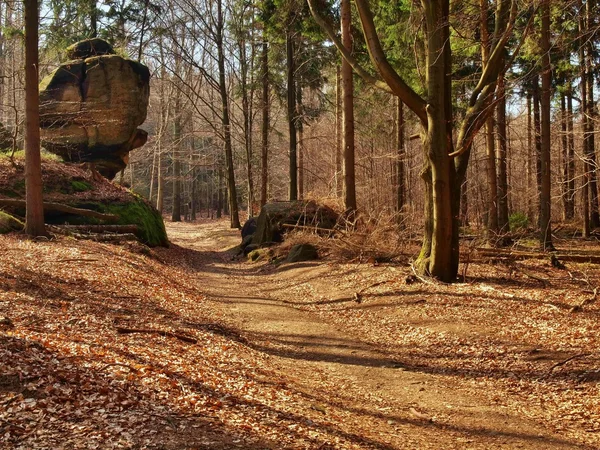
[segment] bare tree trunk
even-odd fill
[[[298,195],[299,199],[304,199],[304,155],[304,143],[303,114],[304,116],[303,107],[302,89],[300,81],[297,84],[297,90],[296,99],[297,103],[296,107],[297,111],[296,121],[296,125],[298,136],[297,148],[298,152]]]
[[[223,203],[223,171],[221,165],[219,165],[218,171],[218,175],[217,198],[217,205],[216,218],[219,219],[222,217]]]
[[[485,124],[486,149],[487,171],[488,196],[487,219],[487,227],[486,231],[488,240],[491,243],[496,244],[496,238],[499,231],[498,214],[498,191],[496,167],[496,156],[494,136],[494,117],[490,114]],[[488,65],[490,50],[490,40],[488,28],[488,15],[489,2],[485,0],[480,0],[480,17],[481,39],[482,64],[484,67]]]
[[[39,17],[38,0],[24,0],[25,22],[25,64],[26,126],[26,147],[25,158],[26,172],[25,176],[26,184],[26,215],[25,232],[31,236],[46,236],[47,234],[44,223],[44,213],[42,191],[42,181],[40,148],[38,70],[38,31]]]
[[[536,203],[537,223],[539,228],[542,181],[541,158],[542,146],[541,129],[540,106],[540,95],[539,78],[537,74],[533,78],[533,109],[535,138],[535,156],[536,178]]]
[[[267,203],[268,193],[268,164],[269,142],[269,130],[270,126],[269,111],[269,69],[268,44],[265,40],[262,45],[262,124],[262,142],[261,165],[261,200],[260,198],[261,207]]]
[[[248,67],[246,51],[246,43],[243,39],[238,44],[240,51],[240,65],[241,79],[242,105],[244,140],[244,144],[246,155],[247,186],[248,190],[247,201],[248,201],[247,210],[248,218],[253,217],[254,189],[252,165],[253,156],[252,145],[252,124],[253,126],[251,106],[252,96],[248,91]],[[254,58],[252,54],[251,59]]]
[[[90,27],[91,37],[95,39],[98,35],[97,23],[98,19],[97,1],[95,0],[89,0],[90,16]]]
[[[579,20],[579,53],[580,75],[581,105],[581,120],[583,136],[583,153],[584,157],[583,172],[582,201],[582,233],[585,238],[590,237],[590,221],[589,196],[591,168],[589,158],[590,141],[589,124],[590,118],[588,109],[587,80],[586,46],[585,44],[586,38],[584,34],[586,30],[585,19],[582,13]],[[579,9],[582,10],[582,1],[579,1]]]
[[[425,3],[425,20],[428,38],[426,58],[427,76],[427,114],[428,118],[424,142],[424,156],[428,166],[423,175],[426,185],[425,218],[426,222],[423,246],[416,264],[422,271],[447,282],[454,281],[458,266],[458,249],[453,248],[453,228],[455,221],[453,214],[454,205],[453,201],[455,176],[451,173],[453,169],[449,155],[452,149],[448,134],[449,122],[448,100],[451,93],[448,89],[448,81],[447,77],[450,73],[449,45],[448,12],[449,2],[443,1],[441,9]]]
[[[287,29],[286,34],[287,88],[287,114],[289,134],[289,175],[290,179],[289,188],[289,201],[298,200],[297,163],[297,147],[296,124],[296,100],[295,77],[294,46],[293,36],[291,31]]]
[[[533,113],[532,106],[532,94],[528,90],[527,95],[527,215],[529,222],[534,222],[534,206],[532,198],[533,184],[533,159],[536,153],[534,151],[534,141],[533,137],[534,133],[533,128],[533,121],[532,117]]]
[[[153,198],[155,181],[156,167],[156,147],[154,147],[152,153],[151,173],[149,191],[148,200],[151,204]]]
[[[506,111],[506,98],[504,74],[499,75],[497,90],[497,96],[499,100],[496,108],[497,116],[497,136],[498,140],[497,157],[498,179],[498,229],[500,234],[504,234],[509,232],[508,186],[507,161],[507,134]],[[502,238],[502,245],[508,245],[508,240]]]
[[[542,81],[541,104],[541,127],[542,139],[541,166],[542,178],[540,204],[540,242],[542,250],[553,250],[551,227],[551,169],[550,165],[551,147],[551,126],[550,121],[551,109],[551,89],[552,75],[550,57],[550,0],[543,0],[541,9],[542,21],[542,32],[540,45],[542,54]]]
[[[335,137],[336,141],[335,154],[335,191],[338,197],[341,198],[343,194],[343,185],[341,181],[342,163],[342,118],[341,97],[342,99],[341,90],[341,68],[338,64],[336,68],[336,96],[335,119]]]
[[[216,41],[218,56],[219,82],[219,89],[221,98],[222,110],[222,121],[224,140],[227,176],[228,203],[230,214],[230,224],[231,228],[240,228],[240,224],[237,199],[237,188],[236,190],[231,133],[231,127],[229,113],[229,101],[227,92],[225,68],[224,43],[223,41],[224,21],[222,11],[222,0],[217,0],[217,14]]]
[[[568,115],[567,120],[568,143],[567,160],[566,164],[567,168],[567,200],[568,198],[567,214],[566,218],[571,221],[575,216],[575,150],[573,114],[572,93],[572,81],[569,79],[569,86],[567,102]]]
[[[595,139],[595,123],[597,115],[596,110],[596,103],[594,97],[594,55],[595,49],[592,36],[591,35],[586,38],[586,65],[587,93],[588,97],[587,106],[587,110],[589,118],[588,123],[588,148],[587,157],[590,169],[589,175],[590,225],[592,229],[596,228],[600,226],[600,219],[598,199],[597,166],[596,162]],[[595,0],[586,0],[586,7],[587,30],[590,34],[595,28]]]
[[[343,107],[342,111],[343,117],[343,144],[344,166],[344,204],[347,211],[353,211],[357,209],[355,179],[355,155],[354,132],[354,102],[353,73],[352,68],[347,61],[343,58],[341,70],[341,81],[343,93]],[[341,0],[341,25],[342,43],[347,50],[352,50],[351,24],[351,7],[350,0]]]
[[[398,97],[396,107],[397,111],[396,140],[397,158],[396,171],[395,169],[396,178],[395,183],[397,187],[396,196],[396,209],[398,213],[402,213],[406,202],[405,164],[406,155],[404,133],[405,124],[404,119],[404,104]]]
[[[180,157],[182,141],[181,111],[180,92],[178,91],[175,103],[176,114],[174,120],[174,144],[172,153],[173,163],[173,195],[172,218],[172,222],[180,222],[181,220],[181,172],[181,164]]]
[[[566,95],[563,91],[560,94],[560,113],[561,135],[562,182],[561,185],[561,197],[563,209],[563,220],[568,220],[569,199],[568,186],[568,145],[567,118]]]

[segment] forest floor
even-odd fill
[[[465,283],[415,282],[407,265],[343,262],[328,257],[316,262],[275,265],[265,261],[250,263],[230,250],[240,242],[239,231],[228,229],[226,221],[167,224],[172,248],[149,249],[139,244],[114,245],[62,238],[32,243],[19,235],[0,236],[0,448],[281,449],[475,449],[510,448],[543,449],[600,448],[600,305],[593,300],[600,284],[600,268],[588,263],[567,263],[566,269],[557,269],[541,259],[491,265],[472,259]]]

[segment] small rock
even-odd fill
[[[247,237],[252,235],[255,233],[257,226],[257,222],[255,217],[248,219],[244,224],[241,231],[242,238],[245,240]]]

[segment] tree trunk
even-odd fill
[[[571,221],[575,216],[575,149],[574,132],[572,94],[572,82],[570,79],[569,83],[569,87],[567,99],[567,108],[568,112],[567,123],[567,129],[568,137],[567,141],[568,145],[566,167],[567,165],[567,197],[568,201],[566,218]]]
[[[219,81],[219,89],[222,107],[222,116],[221,116],[224,140],[227,176],[228,204],[230,213],[230,224],[231,228],[240,228],[240,224],[237,199],[237,191],[235,183],[235,179],[231,133],[231,127],[229,113],[229,102],[227,90],[225,68],[224,44],[223,40],[224,22],[222,11],[222,0],[217,0],[217,20],[216,35],[215,39],[217,47],[218,59]]]
[[[344,204],[347,211],[353,211],[357,209],[355,183],[355,160],[354,127],[354,102],[353,73],[352,68],[347,61],[343,58],[341,70],[341,81],[343,93],[342,103],[343,125],[344,185]],[[350,0],[341,0],[341,23],[342,43],[349,52],[352,48],[351,25],[351,7]]]
[[[268,193],[268,159],[269,141],[268,143],[270,122],[269,115],[269,69],[268,48],[268,44],[265,40],[262,45],[262,123],[262,127],[261,131],[262,137],[261,168],[261,200],[260,198],[261,207],[267,203]]]
[[[289,175],[290,179],[289,186],[289,200],[293,201],[298,199],[297,162],[297,148],[296,121],[295,117],[296,113],[296,100],[295,77],[294,46],[293,36],[291,30],[287,30],[286,35],[286,52],[287,74],[287,115],[289,134]]]
[[[242,107],[244,139],[244,144],[246,155],[247,189],[248,189],[247,199],[248,203],[247,208],[248,218],[253,217],[254,189],[252,165],[253,156],[252,145],[252,117],[251,104],[252,96],[248,91],[248,66],[246,52],[246,42],[242,39],[239,43],[240,53],[241,90],[242,92]]]
[[[153,147],[152,156],[150,183],[149,189],[148,200],[151,204],[153,198],[155,182],[156,168],[156,147]]]
[[[541,130],[540,107],[540,97],[539,78],[536,73],[533,78],[533,109],[534,125],[535,147],[536,188],[536,199],[537,223],[539,229],[540,211],[540,201],[542,180],[541,159],[542,145]]]
[[[550,0],[543,0],[541,9],[542,21],[542,29],[540,47],[541,52],[542,70],[541,113],[541,136],[542,140],[541,163],[541,175],[542,179],[540,197],[540,243],[542,250],[553,250],[551,227],[551,169],[550,165],[551,145],[551,125],[550,121],[551,111],[551,87],[552,77],[550,57]]]
[[[342,112],[341,103],[342,99],[341,88],[341,68],[338,64],[336,68],[336,94],[335,117],[335,172],[334,176],[335,186],[335,191],[338,198],[343,197],[343,183],[341,182],[342,164]]]
[[[588,238],[590,234],[589,205],[589,196],[590,174],[592,169],[588,158],[590,145],[589,120],[587,88],[586,46],[585,43],[587,39],[585,35],[586,30],[585,17],[581,14],[579,20],[579,54],[580,76],[581,106],[581,121],[583,136],[583,173],[582,200],[582,231],[583,237]],[[580,0],[578,5],[581,12],[583,8],[583,2]]]
[[[97,26],[98,18],[97,1],[95,0],[89,0],[90,14],[90,32],[91,36],[89,37],[96,38],[98,35],[98,31]]]
[[[174,142],[172,154],[173,164],[173,193],[172,220],[174,222],[180,222],[181,220],[182,208],[181,201],[181,167],[180,156],[182,141],[181,119],[181,115],[179,94],[178,92],[175,104],[175,109],[177,112],[174,121]]]
[[[487,227],[486,232],[489,243],[495,245],[499,230],[498,213],[498,190],[496,166],[496,156],[494,134],[494,117],[490,114],[485,123],[487,174],[488,193],[487,204]],[[480,18],[481,40],[482,65],[484,68],[488,65],[490,53],[490,40],[488,28],[488,16],[489,2],[485,0],[480,0]]]
[[[218,172],[218,176],[217,199],[217,205],[216,218],[218,219],[222,217],[223,203],[223,171],[221,166],[219,165]]]
[[[396,139],[397,158],[396,171],[395,169],[396,178],[395,183],[397,187],[396,196],[396,209],[398,213],[402,213],[406,202],[405,164],[406,153],[405,150],[404,127],[405,128],[403,103],[398,97],[396,106],[397,112]]]
[[[25,176],[26,184],[26,215],[25,232],[31,236],[46,236],[47,234],[44,224],[44,215],[42,191],[41,157],[40,150],[38,67],[38,36],[39,12],[37,0],[24,0],[25,22],[25,78],[26,114],[26,143],[25,160],[26,172]]]
[[[597,175],[597,171],[595,145],[595,138],[596,104],[594,97],[594,52],[596,51],[593,41],[593,36],[589,35],[586,40],[586,67],[587,93],[588,99],[587,103],[588,121],[588,148],[587,157],[590,169],[589,175],[590,225],[592,229],[596,228],[600,226],[600,222]],[[592,33],[595,28],[595,0],[586,0],[586,11],[587,27],[588,33]]]
[[[561,196],[563,211],[563,220],[568,220],[569,201],[568,184],[568,139],[567,124],[568,120],[567,118],[566,95],[563,91],[560,94],[560,114],[561,136],[561,149],[562,171]]]
[[[449,41],[445,39],[449,35],[448,22],[448,10],[449,2],[443,0],[441,9],[425,3],[425,18],[428,40],[426,57],[427,113],[427,126],[424,132],[424,150],[427,167],[423,174],[426,185],[425,218],[426,222],[426,230],[422,249],[416,264],[420,270],[447,283],[456,279],[458,264],[458,248],[454,248],[453,237],[453,228],[455,221],[453,211],[460,203],[460,189],[454,189],[455,178],[449,155],[451,149],[448,137],[448,118],[450,111],[447,111],[448,97],[452,94],[448,89],[448,81],[446,75],[451,73],[448,69],[449,63]],[[457,190],[459,194],[457,202],[454,198]]]
[[[298,143],[297,141],[298,149],[298,196],[301,201],[304,197],[304,189],[305,185],[304,174],[304,151],[305,153],[304,140],[303,116],[304,114],[303,107],[302,88],[299,81],[297,84],[297,92],[296,96],[297,104],[297,110],[296,125],[298,136]]]
[[[498,102],[496,110],[497,116],[497,138],[498,142],[497,153],[498,183],[497,181],[498,195],[498,229],[500,234],[505,234],[509,232],[508,184],[507,165],[507,135],[506,112],[506,98],[504,74],[501,74],[498,80],[497,93]],[[508,245],[509,241],[503,238],[501,244]]]
[[[533,113],[532,106],[532,94],[528,89],[527,96],[527,216],[530,223],[534,222],[534,207],[532,199],[533,183],[533,158],[535,157],[534,146],[534,140],[533,121],[532,117]]]

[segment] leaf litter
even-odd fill
[[[61,238],[36,243],[13,235],[0,237],[0,316],[10,320],[0,323],[0,448],[30,449],[41,448],[333,448],[440,448],[439,443],[411,432],[415,422],[420,429],[448,433],[454,444],[445,448],[484,448],[476,434],[458,430],[453,412],[430,411],[417,401],[398,407],[344,372],[340,365],[315,369],[308,380],[299,360],[289,366],[258,345],[255,336],[242,328],[227,306],[210,300],[202,273],[218,273],[224,289],[255,291],[274,301],[283,301],[344,331],[366,345],[375,346],[402,370],[438,376],[441,383],[537,422],[568,439],[564,447],[594,448],[600,444],[598,306],[592,303],[576,315],[568,312],[586,296],[584,285],[572,279],[584,277],[593,284],[600,283],[596,268],[572,264],[580,276],[568,277],[563,270],[531,265],[551,280],[544,286],[520,274],[506,276],[501,268],[471,262],[469,284],[404,284],[408,270],[398,266],[326,262],[311,271],[299,266],[286,271],[266,264],[229,263],[229,254],[203,248],[195,250],[174,245],[169,249],[148,250],[136,244],[120,246]],[[170,229],[182,245],[191,246],[210,235],[221,244],[232,241],[214,225],[195,236],[199,225],[172,225]],[[267,349],[290,352],[295,345],[270,337]],[[123,334],[118,329],[145,330]],[[195,344],[176,336],[194,339]]]

